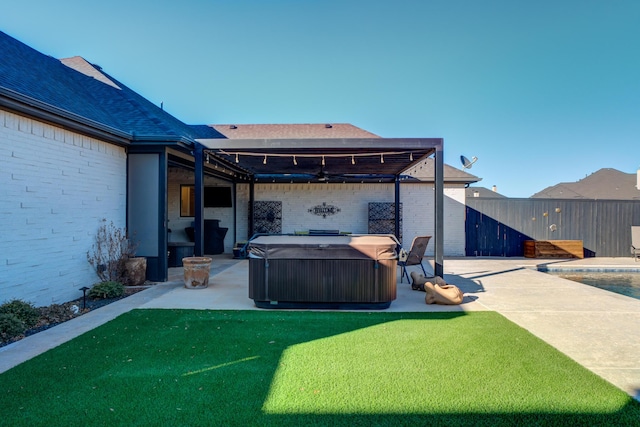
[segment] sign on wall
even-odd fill
[[[328,216],[334,215],[340,212],[341,209],[333,205],[329,205],[324,202],[320,205],[317,205],[309,209],[308,208],[308,212],[318,216],[322,216],[324,219]]]

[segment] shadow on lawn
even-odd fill
[[[293,347],[374,327],[384,327],[386,323],[410,319],[451,321],[467,315],[463,312],[427,313],[349,313],[258,311],[135,310],[0,375],[0,411],[9,425],[46,425],[53,419],[60,425],[73,425],[85,420],[95,425],[338,425],[387,425],[391,426],[414,425],[632,425],[640,420],[640,403],[631,400],[615,413],[559,413],[547,412],[519,413],[472,412],[432,413],[418,409],[383,414],[374,408],[353,413],[338,413],[332,408],[345,408],[339,401],[328,407],[307,409],[303,404],[291,410],[280,410],[277,405],[266,408],[274,397],[274,384],[279,370],[288,362],[282,356]],[[407,355],[406,366],[410,367],[417,362]],[[358,354],[365,365],[370,353]],[[373,355],[377,343],[370,343]]]

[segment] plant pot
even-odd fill
[[[133,286],[138,286],[143,285],[146,279],[146,275],[147,261],[145,257],[135,257],[125,260],[126,285]]]
[[[191,289],[207,288],[209,280],[210,268],[212,259],[208,257],[186,257],[182,259],[184,272],[184,279],[185,287]]]

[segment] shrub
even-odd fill
[[[88,295],[90,298],[97,299],[115,298],[124,295],[124,287],[122,283],[115,281],[105,281],[96,284],[89,290]]]
[[[68,304],[63,305],[59,304],[53,304],[46,307],[40,307],[40,315],[47,323],[52,324],[60,323],[71,319],[77,316]]]
[[[31,328],[36,325],[40,317],[39,310],[32,304],[18,299],[14,299],[1,305],[0,306],[0,313],[7,314],[12,314],[24,324],[26,328]]]
[[[129,258],[135,256],[137,245],[128,236],[126,230],[116,227],[113,222],[108,223],[103,219],[103,223],[98,229],[92,251],[87,251],[87,260],[95,269],[98,276],[103,282],[110,281],[124,281],[126,274],[124,261]]]
[[[0,313],[0,342],[8,341],[24,333],[27,328],[25,324],[18,317],[13,314],[9,313]]]

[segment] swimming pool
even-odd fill
[[[640,300],[640,272],[616,272],[572,271],[545,271],[545,273],[582,283],[635,298]]]

